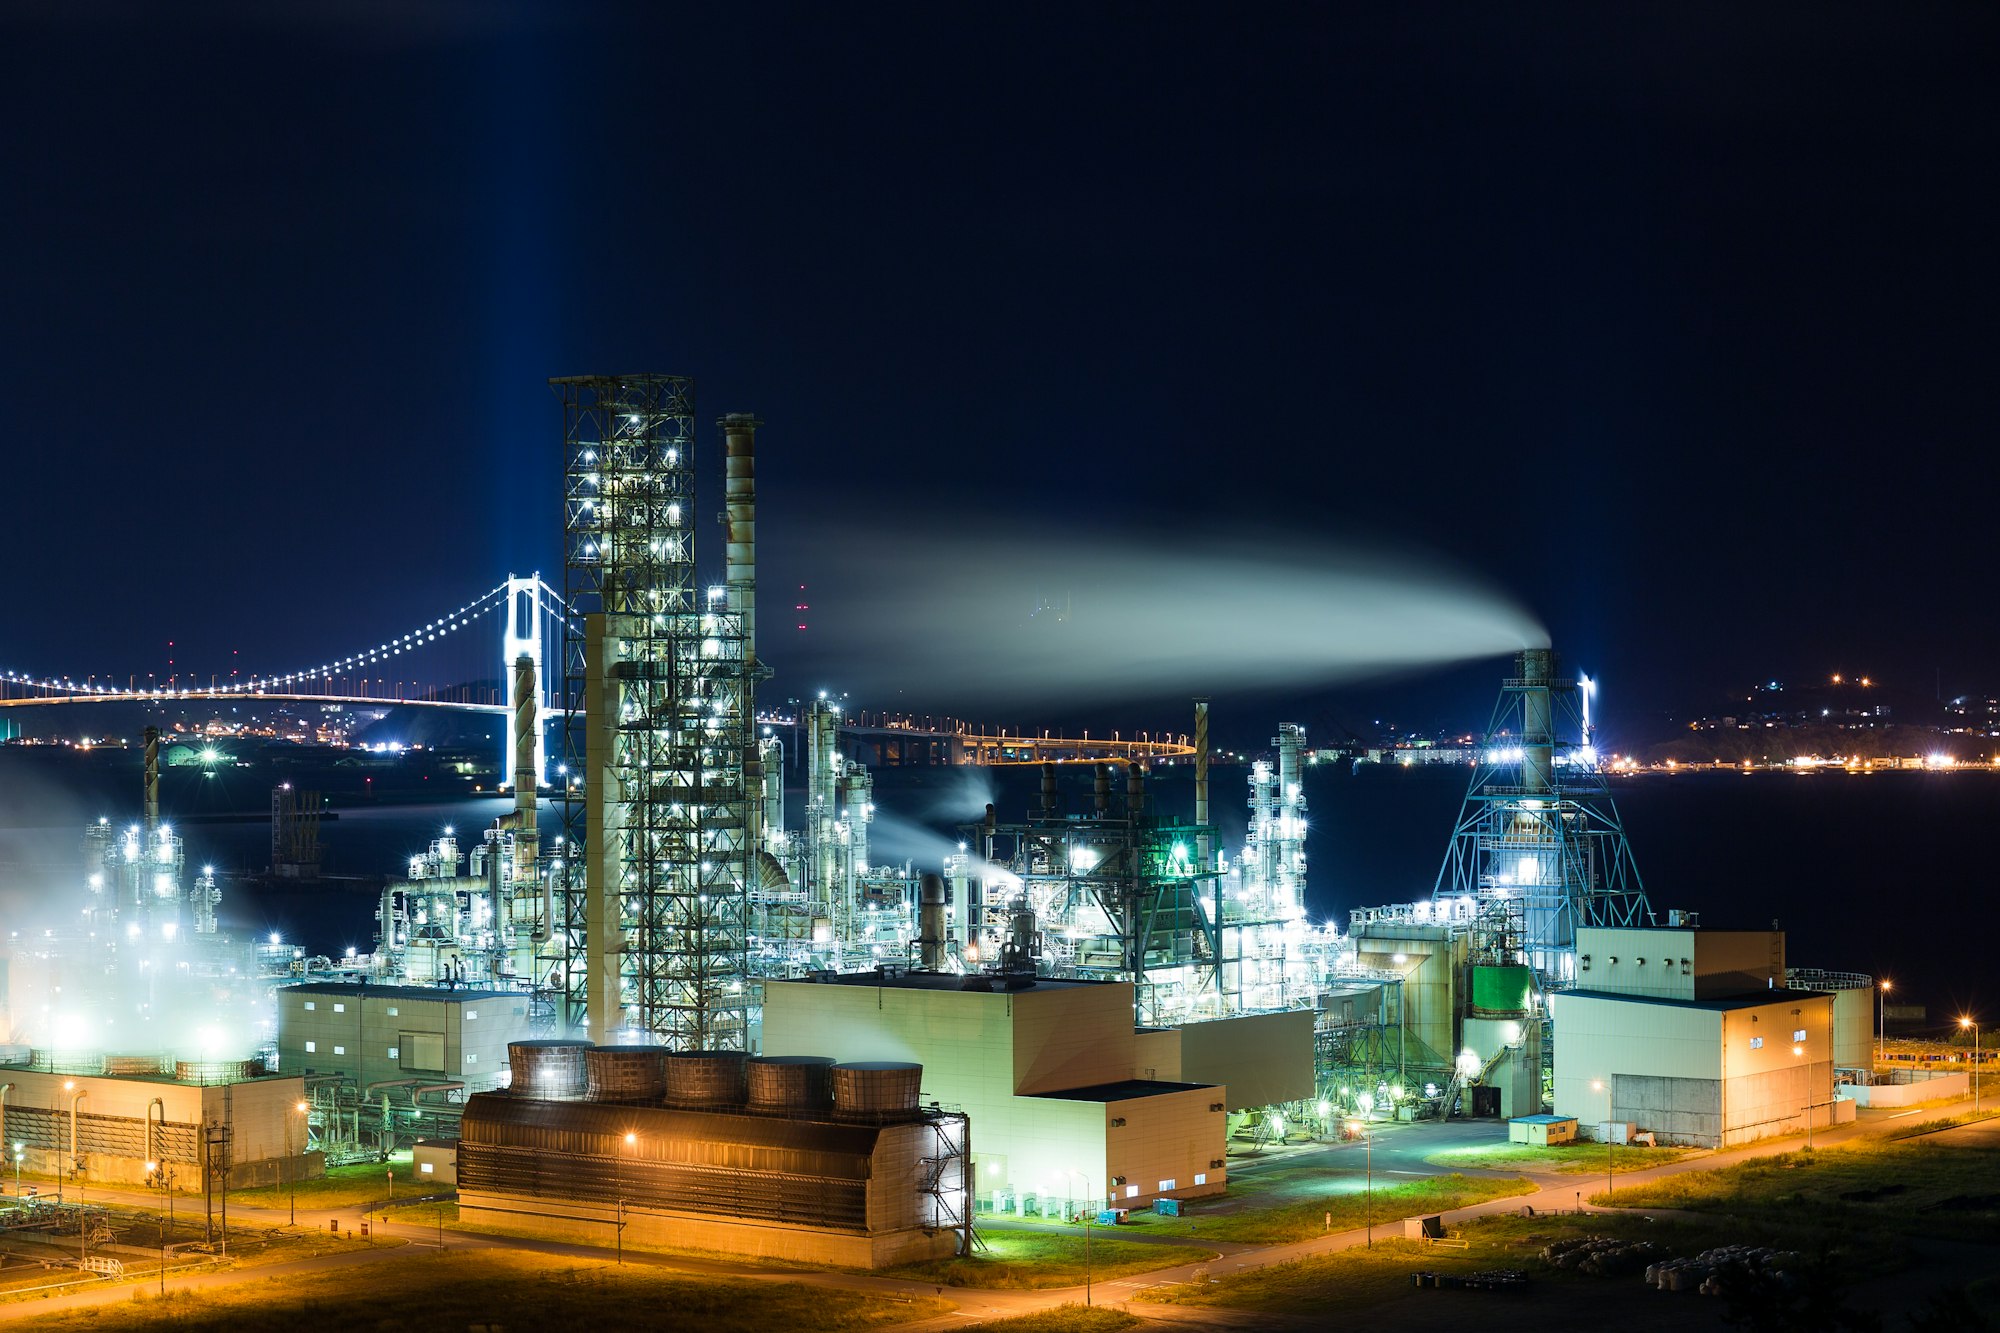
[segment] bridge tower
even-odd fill
[[[500,681],[512,682],[516,676],[518,659],[524,655],[531,659],[537,688],[545,701],[549,694],[543,649],[544,635],[543,609],[540,594],[542,580],[538,572],[527,577],[509,576],[506,588],[506,610],[503,624]],[[538,784],[545,785],[548,780],[546,733],[537,723],[534,739],[533,773]],[[509,728],[503,727],[501,738],[502,751],[498,771],[511,779],[517,768],[515,741]]]
[[[565,783],[563,909],[553,960],[563,985],[566,1023],[599,1041],[641,1031],[675,1049],[744,1049],[748,1043],[748,875],[752,851],[744,771],[752,733],[752,656],[734,579],[700,587],[695,562],[696,471],[692,380],[651,374],[552,379],[564,412],[565,582],[560,699],[565,767],[575,783]]]

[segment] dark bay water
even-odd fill
[[[2000,774],[1896,772],[1866,776],[1708,773],[1644,776],[1616,783],[1615,794],[1654,910],[1693,908],[1710,927],[1783,925],[1794,964],[1893,977],[1899,998],[1921,999],[1938,1022],[1965,1009],[2000,1015],[2000,970],[1993,961],[1997,866],[1991,836],[2000,826]],[[1350,908],[1429,895],[1465,788],[1463,769],[1399,770],[1322,765],[1307,769],[1310,904],[1315,917],[1344,920]],[[17,751],[0,756],[0,915],[23,921],[45,905],[48,886],[75,881],[82,825],[102,813],[126,821],[137,816],[137,783],[123,770]],[[889,770],[878,774],[874,859],[933,865],[989,799],[1004,819],[1021,817],[1038,781],[1031,770]],[[341,874],[391,874],[449,823],[472,837],[509,803],[492,797],[430,800],[341,806],[321,830],[329,871]],[[268,788],[260,774],[243,772],[218,781],[179,777],[164,792],[165,816],[181,820],[191,863],[212,862],[224,871],[260,872],[269,861]],[[304,893],[229,882],[222,913],[226,928],[262,934],[274,931],[328,954],[371,947],[374,893]],[[1232,847],[1241,839],[1245,770],[1217,767],[1212,786],[1216,817]],[[1184,768],[1158,774],[1152,786],[1158,809],[1191,812],[1191,777]],[[1067,809],[1089,808],[1087,772],[1063,773]],[[794,823],[802,796],[789,794]]]

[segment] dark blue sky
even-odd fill
[[[152,670],[173,637],[196,665],[251,643],[279,670],[408,627],[520,568],[557,566],[559,419],[548,375],[655,368],[697,376],[702,416],[758,411],[767,586],[813,581],[817,615],[897,618],[895,603],[837,583],[837,524],[907,534],[914,564],[954,531],[1034,520],[1070,532],[1319,533],[1434,551],[1511,592],[1636,713],[1701,704],[1749,678],[1834,669],[2000,690],[2000,632],[1988,608],[2000,267],[2000,15],[1990,6],[725,6],[368,3],[8,6],[0,25],[0,439],[6,667],[70,672]],[[1490,694],[1485,667],[1451,673],[1424,705],[1440,721],[1478,722]],[[813,664],[795,643],[769,653],[803,690]]]

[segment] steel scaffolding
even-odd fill
[[[749,853],[743,768],[752,714],[742,623],[725,586],[698,587],[692,526],[696,500],[692,380],[672,375],[633,375],[552,379],[564,409],[566,598],[572,611],[563,634],[561,703],[565,776],[562,952],[566,1024],[604,1042],[619,1032],[645,1033],[674,1049],[742,1049],[746,1043],[746,914]]]
[[[1559,678],[1554,652],[1542,648],[1519,653],[1514,676],[1504,680],[1435,888],[1434,899],[1472,898],[1484,920],[1504,919],[1510,950],[1536,969],[1546,987],[1573,983],[1575,932],[1580,925],[1637,925],[1650,913],[1639,873],[1592,745],[1588,719],[1588,685],[1583,680]]]

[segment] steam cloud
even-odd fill
[[[1284,537],[1230,545],[1155,539],[1104,541],[1020,538],[919,532],[895,538],[839,533],[817,543],[823,615],[813,629],[830,668],[873,690],[907,688],[931,701],[1090,701],[1246,689],[1323,686],[1508,653],[1550,641],[1538,619],[1508,595],[1440,562]]]

